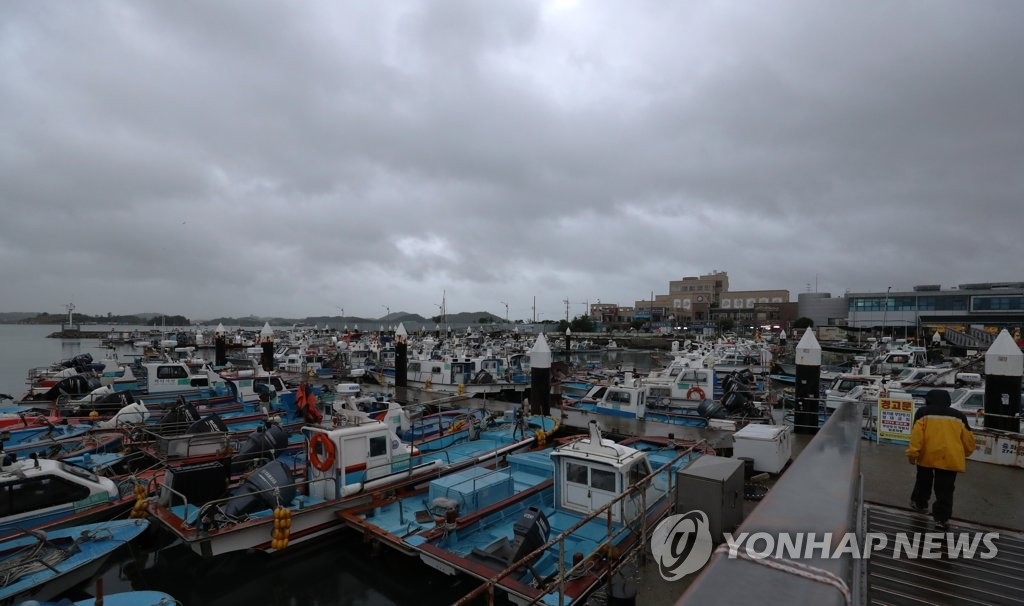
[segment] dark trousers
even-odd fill
[[[917,466],[917,475],[911,498],[914,503],[922,507],[927,507],[934,487],[935,501],[932,507],[932,516],[939,521],[946,521],[952,516],[952,502],[957,472],[920,466]]]

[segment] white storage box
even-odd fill
[[[791,457],[792,447],[790,432],[788,426],[780,425],[750,424],[738,431],[734,435],[733,458],[751,458],[754,462],[754,469],[759,472],[778,473],[783,469]]]

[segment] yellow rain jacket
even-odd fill
[[[964,472],[966,468],[966,459],[976,448],[974,437],[965,415],[960,411],[950,408],[950,401],[948,392],[941,390],[933,390],[926,395],[926,406],[916,411],[910,444],[906,451],[906,455],[920,466],[959,472]]]

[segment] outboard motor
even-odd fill
[[[87,352],[85,353],[79,354],[69,359],[62,362],[61,366],[65,368],[84,368],[93,362],[93,356]]]
[[[738,382],[745,388],[753,389],[756,383],[756,378],[753,372],[749,369],[744,369],[738,372],[737,377]]]
[[[77,399],[85,396],[102,386],[98,380],[91,379],[88,377],[80,374],[64,378],[44,393],[37,396],[36,400],[51,401],[56,401],[62,396],[69,396]]]
[[[518,561],[546,543],[549,537],[550,529],[550,524],[543,511],[535,507],[529,507],[513,525],[514,539],[507,565]]]
[[[725,375],[721,380],[721,385],[723,393],[727,393],[734,389],[737,381],[736,377],[735,372]]]
[[[700,416],[706,419],[724,419],[728,418],[728,414],[721,404],[713,400],[705,399],[697,407],[697,411]]]
[[[172,409],[165,414],[158,424],[156,429],[156,433],[162,435],[175,435],[183,433],[193,424],[201,418],[198,411],[192,403],[179,399]]]
[[[485,370],[480,370],[471,381],[471,383],[476,384],[491,384],[495,382],[493,376],[489,372]]]
[[[749,397],[740,391],[735,391],[728,394],[722,399],[722,403],[726,411],[730,414],[736,414],[743,410],[745,406],[749,401]]]
[[[246,442],[241,446],[233,458],[233,462],[240,462],[258,459],[274,451],[284,450],[289,445],[288,432],[278,424],[271,424],[265,428],[261,427],[250,435]]]
[[[272,508],[280,504],[288,504],[293,500],[297,492],[291,471],[282,461],[274,460],[261,467],[247,478],[245,482],[231,492],[230,499],[222,509],[222,513],[229,518],[235,518],[264,509]]]
[[[226,424],[223,421],[216,413],[211,413],[189,425],[185,433],[190,434],[218,432],[227,432]]]
[[[136,402],[134,395],[129,389],[124,391],[112,391],[94,399],[90,403],[76,407],[76,410],[83,409],[90,411],[94,410],[101,414],[105,414],[115,412]]]

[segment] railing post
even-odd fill
[[[559,606],[563,606],[564,602],[565,588],[565,551],[564,535],[559,540],[559,591],[558,602]]]

